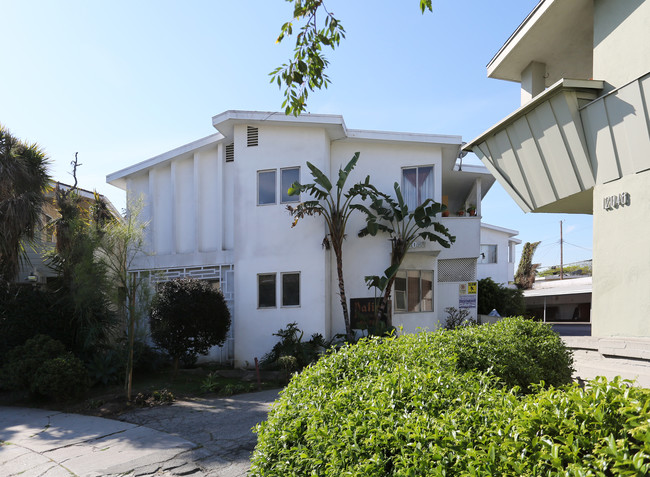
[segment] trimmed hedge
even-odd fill
[[[649,393],[620,382],[595,381],[585,391],[574,384],[561,389],[521,386],[532,394],[524,394],[509,385],[531,378],[562,382],[570,375],[571,355],[547,326],[518,318],[491,325],[437,333],[424,333],[385,339],[371,338],[331,353],[293,378],[274,406],[267,421],[257,426],[258,442],[253,457],[250,475],[302,476],[307,475],[447,475],[612,475],[617,472],[643,476],[648,472],[650,445]],[[516,373],[517,362],[528,371]],[[562,371],[555,362],[565,363]]]

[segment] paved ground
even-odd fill
[[[223,398],[202,399],[178,402],[170,406],[137,409],[120,417],[121,421],[35,409],[0,407],[0,477],[19,476],[23,477],[96,476],[165,476],[188,475],[195,477],[235,477],[244,476],[249,466],[249,457],[257,439],[250,429],[266,418],[270,403],[276,399],[279,390],[274,390]]]

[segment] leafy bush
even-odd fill
[[[495,282],[490,278],[486,278],[478,281],[478,314],[488,314],[495,308],[501,316],[517,316],[525,313],[525,304],[523,296],[523,290],[516,288],[509,288]]]
[[[152,407],[158,405],[170,404],[175,401],[175,397],[173,393],[165,388],[160,390],[155,390],[151,392],[139,393],[136,396],[134,401],[136,405],[144,407]]]
[[[23,345],[15,347],[7,353],[6,361],[2,372],[7,388],[18,390],[28,390],[32,389],[35,376],[40,367],[47,361],[53,358],[57,358],[66,352],[65,346],[59,341],[53,339],[46,335],[38,335],[33,338],[27,340]]]
[[[202,393],[212,393],[217,392],[221,389],[222,385],[222,380],[217,373],[209,373],[204,379],[201,383],[200,388]]]
[[[278,331],[272,335],[280,337],[280,341],[274,345],[271,351],[262,358],[262,365],[267,366],[278,366],[286,370],[288,362],[284,357],[291,357],[295,359],[291,363],[292,370],[298,370],[302,369],[309,364],[315,362],[320,356],[331,344],[326,342],[321,334],[316,333],[312,335],[309,341],[301,341],[305,333],[298,328],[296,321],[288,324],[286,328]]]
[[[90,381],[86,370],[82,361],[71,353],[67,353],[63,355],[43,362],[35,373],[31,387],[32,392],[51,398],[58,401],[64,401],[82,396],[90,388]]]
[[[230,313],[222,294],[216,290],[207,282],[189,278],[181,278],[164,283],[154,298],[150,313],[150,326],[152,339],[159,346],[167,351],[175,359],[175,369],[180,358],[194,357],[198,354],[207,354],[211,347],[223,344],[230,326]]]
[[[458,369],[463,370],[489,371],[497,376],[509,387],[518,386],[523,393],[531,392],[531,385],[543,382],[547,385],[558,386],[570,383],[573,370],[573,359],[572,352],[566,348],[562,340],[548,325],[518,317],[501,319],[497,324],[460,328],[451,332],[426,335],[422,339],[430,340],[432,349],[450,356],[456,356]]]
[[[253,457],[250,475],[542,475],[528,470],[538,463],[539,454],[533,460],[518,441],[515,424],[521,422],[520,434],[536,421],[525,422],[523,405],[534,406],[535,397],[559,392],[553,389],[528,396],[520,394],[512,385],[521,385],[525,376],[534,375],[539,379],[559,380],[559,376],[570,375],[570,355],[549,328],[518,318],[505,320],[501,324],[462,328],[457,330],[387,338],[370,338],[332,352],[293,378],[270,413],[267,421],[257,426],[258,442]],[[541,367],[548,366],[546,358],[555,352],[555,359],[567,367],[562,374],[555,368],[517,375],[514,371],[513,352],[504,354],[504,350],[515,347],[515,338],[532,341],[527,345],[518,345],[517,352],[534,355],[542,359]],[[529,432],[531,447],[545,448],[539,431]],[[519,450],[517,465],[501,462],[502,445],[510,459]],[[480,353],[481,358],[473,361],[466,356]],[[530,367],[531,355],[523,361]]]
[[[118,383],[123,376],[124,369],[123,360],[117,350],[110,349],[96,352],[86,363],[86,367],[91,381],[91,385],[100,384],[105,385]]]
[[[239,383],[235,384],[228,384],[224,386],[220,393],[221,394],[227,396],[244,393],[256,391],[258,387],[253,383]]]

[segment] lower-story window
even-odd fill
[[[289,273],[282,273],[282,306],[285,307],[300,306],[300,272],[291,272]]]
[[[397,272],[394,284],[395,300],[395,308],[396,312],[426,312],[433,311],[433,271],[427,270],[401,270]]]
[[[276,273],[269,273],[267,274],[258,274],[258,308],[276,308]]]

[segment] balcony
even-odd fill
[[[471,150],[478,155],[491,172],[525,212],[592,213],[592,193],[594,185],[606,183],[650,168],[650,122],[646,97],[650,97],[650,72],[620,88],[598,98],[604,84],[600,81],[574,80],[562,79],[489,130],[465,146],[464,150]]]

